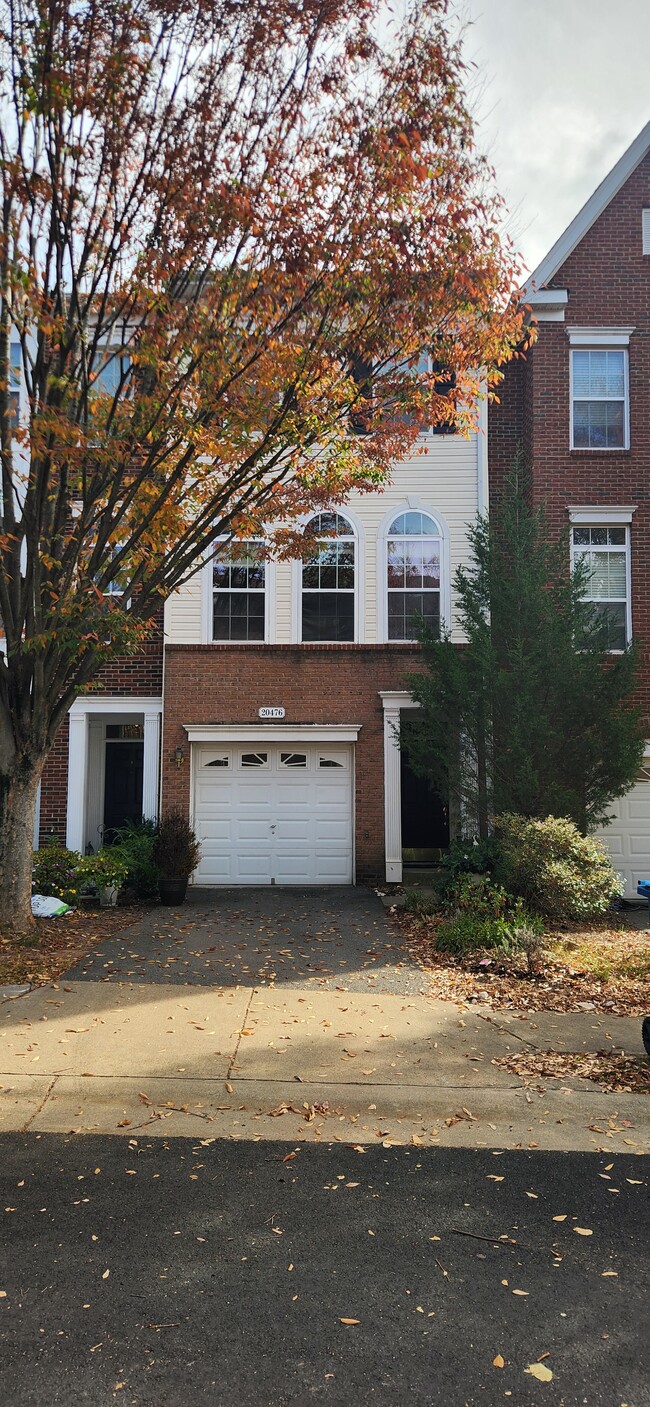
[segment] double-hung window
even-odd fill
[[[344,516],[333,510],[319,513],[308,525],[310,532],[316,536],[315,548],[302,562],[301,622],[303,642],[352,642],[355,638],[355,588],[356,542],[352,526]]]
[[[572,394],[571,417],[571,448],[576,449],[625,449],[629,447],[628,362],[628,348],[599,346],[594,348],[573,347],[571,351],[571,382]]]
[[[416,638],[418,621],[421,617],[433,633],[437,635],[440,627],[441,557],[441,539],[440,530],[434,519],[424,512],[411,510],[399,514],[390,525],[387,537],[387,553],[388,641],[409,641]]]
[[[594,608],[597,623],[601,625],[604,648],[612,652],[624,650],[630,637],[629,564],[629,528],[625,526],[607,526],[603,524],[591,526],[573,525],[572,530],[572,553],[574,565],[582,561],[589,571],[586,598]]]
[[[212,637],[214,642],[264,642],[266,611],[266,563],[264,559],[264,544],[257,541],[216,544],[212,567],[213,587]]]

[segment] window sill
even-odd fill
[[[590,454],[602,455],[607,454],[613,454],[617,455],[626,454],[631,452],[631,446],[627,446],[614,448],[610,447],[582,447],[570,446],[568,451],[572,454],[577,454],[581,455]]]

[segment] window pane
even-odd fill
[[[601,553],[593,552],[590,559],[591,571],[589,586],[589,595],[594,598],[615,598],[624,599],[626,595],[626,553],[611,551]]]
[[[218,641],[241,641],[264,642],[264,593],[230,592],[216,592],[214,598],[213,627],[213,640]]]
[[[431,630],[437,634],[439,630],[440,618],[439,592],[409,592],[388,592],[388,640],[411,640],[416,638],[416,634],[418,617],[422,617]]]
[[[584,396],[588,396],[590,391],[589,364],[589,353],[585,351],[574,351],[572,359],[573,363],[573,392],[576,397]]]
[[[593,398],[597,397],[606,398],[623,397],[625,393],[625,352],[621,350],[604,350],[600,351],[573,351],[573,389],[575,397]]]
[[[608,603],[596,605],[595,612],[599,641],[601,648],[611,651],[623,651],[626,646],[626,608],[624,603]]]
[[[624,409],[623,402],[601,400],[603,401],[574,401],[574,446],[580,448],[624,448]]]
[[[587,528],[573,528],[573,539],[574,545],[587,545],[590,541],[590,530]]]
[[[306,642],[324,641],[331,642],[354,641],[354,593],[321,592],[304,593],[302,600],[302,639]]]
[[[624,446],[624,407],[622,401],[611,401],[605,403],[606,411],[606,440],[608,448],[620,448]]]
[[[319,568],[317,562],[311,562],[303,565],[302,575],[303,587],[314,589],[318,589],[319,583]]]
[[[618,528],[610,528],[608,531],[608,539],[610,544],[615,545],[625,545],[626,541],[626,529],[622,527]]]
[[[388,586],[394,588],[405,586],[405,570],[404,543],[389,541],[387,546],[388,556]]]

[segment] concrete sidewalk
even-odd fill
[[[327,1141],[547,1149],[641,1152],[650,1150],[650,1102],[643,1095],[605,1094],[589,1081],[576,1078],[524,1081],[494,1065],[494,1059],[522,1049],[642,1053],[640,1020],[589,1013],[518,1015],[406,995],[292,988],[166,986],[141,982],[121,985],[86,980],[37,989],[0,1005],[0,1130],[133,1135],[145,1128],[151,1135]]]

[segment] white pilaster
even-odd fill
[[[399,734],[400,712],[399,707],[388,707],[384,701],[384,783],[385,805],[385,851],[386,881],[400,884],[402,878],[401,785]]]
[[[160,710],[144,712],[143,787],[142,812],[144,818],[156,821],[158,817],[159,784],[160,742],[161,716]]]
[[[88,713],[77,707],[69,715],[68,791],[66,844],[69,849],[83,852],[85,843],[85,823],[86,785],[88,762]]]
[[[386,882],[401,883],[403,875],[401,801],[401,776],[399,735],[401,710],[421,707],[413,699],[408,691],[380,691],[384,713],[384,792],[385,814],[385,852]]]

